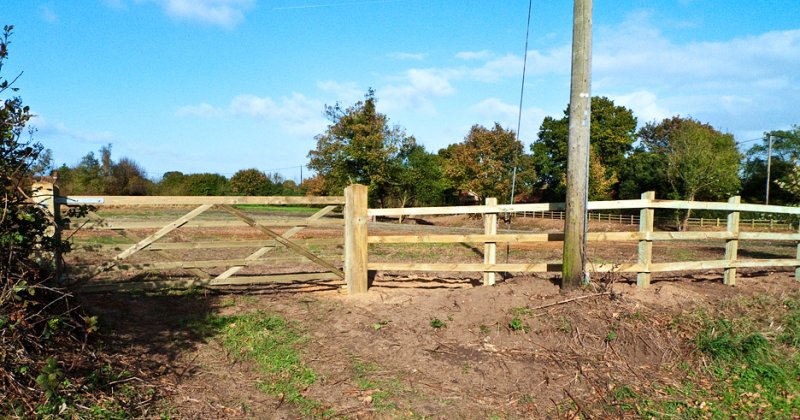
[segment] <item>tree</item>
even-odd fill
[[[229,182],[230,190],[233,194],[249,196],[264,195],[270,195],[273,188],[273,184],[266,175],[260,170],[253,168],[237,171],[231,178]]]
[[[747,151],[742,167],[742,198],[748,202],[764,202],[767,174],[767,163],[769,148],[769,135],[773,139],[770,167],[770,180],[775,183],[780,180],[786,180],[793,170],[795,161],[800,159],[800,126],[795,125],[789,130],[775,130],[765,133],[761,142],[754,145]],[[770,188],[770,204],[783,204],[794,203],[795,198],[791,192],[783,188]]]
[[[704,199],[717,200],[736,194],[740,186],[740,181],[738,177],[739,165],[741,156],[736,147],[736,142],[731,134],[723,134],[707,124],[688,118],[675,117],[663,120],[660,124],[648,123],[640,132],[642,143],[648,151],[663,157],[665,170],[664,176],[672,191],[672,197],[693,201]],[[691,213],[689,209],[680,226],[685,229]]]
[[[310,161],[308,168],[316,171],[323,184],[322,189],[326,194],[341,195],[345,187],[356,182],[369,186],[370,202],[385,206],[391,192],[393,179],[401,162],[415,144],[415,139],[406,135],[404,130],[397,126],[390,126],[386,115],[376,111],[375,90],[369,89],[364,99],[345,109],[339,104],[325,107],[325,114],[331,123],[325,132],[315,137],[317,144],[315,149],[309,152]]]
[[[394,175],[391,194],[399,207],[405,207],[409,205],[424,206],[432,206],[441,204],[443,195],[446,185],[443,179],[442,160],[438,155],[428,153],[422,145],[413,145],[400,164],[398,173]]]
[[[451,180],[456,189],[462,192],[470,192],[475,194],[482,200],[488,197],[495,197],[502,201],[507,199],[511,195],[513,170],[518,167],[518,174],[529,174],[528,167],[521,167],[525,162],[523,144],[517,140],[514,132],[503,128],[497,122],[492,129],[474,124],[462,143],[450,145],[439,154],[444,157],[444,175]]]
[[[592,97],[591,109],[590,156],[590,199],[606,199],[618,194],[619,171],[635,140],[637,121],[630,109],[615,105],[613,101],[605,97]],[[569,105],[560,120],[547,116],[540,127],[537,141],[531,145],[533,168],[539,179],[537,183],[546,199],[562,199],[565,193],[565,184],[569,122]]]

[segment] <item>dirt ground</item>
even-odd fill
[[[609,390],[622,386],[644,387],[654,383],[677,384],[684,378],[675,364],[690,352],[679,332],[668,324],[674,314],[711,304],[724,298],[761,293],[780,295],[798,289],[792,271],[744,271],[735,287],[721,285],[721,272],[681,273],[656,279],[649,289],[637,290],[634,279],[615,275],[596,279],[592,288],[561,295],[551,278],[543,276],[513,277],[489,288],[476,285],[479,281],[435,276],[422,277],[378,276],[368,294],[349,297],[336,282],[316,282],[234,290],[224,293],[165,296],[111,294],[82,296],[85,307],[100,316],[108,349],[124,354],[137,368],[136,377],[157,386],[166,398],[158,408],[177,418],[301,418],[298,410],[258,391],[259,374],[248,363],[234,363],[216,339],[190,332],[186,325],[211,313],[236,314],[264,310],[297,322],[308,339],[303,346],[303,359],[320,377],[303,395],[320,401],[340,418],[537,418],[572,417],[583,407],[602,400]],[[515,316],[524,322],[524,330],[514,331],[508,325]],[[366,390],[358,381],[366,376],[376,386]],[[432,328],[434,318],[447,326]],[[372,398],[382,392],[380,405]]]
[[[481,287],[480,277],[447,273],[379,273],[367,294],[349,297],[337,281],[311,281],[179,294],[87,294],[80,297],[90,313],[99,315],[105,348],[128,360],[135,380],[159,390],[163,400],[152,409],[154,416],[165,413],[174,418],[301,418],[300,410],[257,389],[262,379],[254,366],[231,359],[217,338],[187,327],[213,314],[232,315],[262,310],[295,322],[307,338],[302,347],[303,361],[318,374],[317,381],[302,393],[305,397],[319,401],[339,418],[570,418],[596,404],[612,405],[605,398],[618,387],[647,388],[654,384],[679,385],[685,378],[685,369],[675,368],[693,357],[686,339],[672,324],[675,315],[716,303],[725,298],[765,293],[778,296],[798,289],[793,270],[740,269],[735,288],[722,285],[722,270],[683,272],[655,275],[650,288],[641,290],[635,286],[635,274],[594,274],[590,288],[562,295],[552,274],[513,276],[499,281],[495,287]],[[377,245],[371,248],[369,260],[403,262],[482,261],[481,247],[423,244],[419,247]],[[481,220],[458,216],[407,220],[404,224],[370,223],[370,234],[481,231]],[[680,244],[657,242],[654,247],[655,262],[723,259],[724,241],[685,241]],[[498,245],[498,261],[559,262],[561,242],[517,244],[507,251]],[[636,242],[589,243],[589,263],[635,262],[637,254]],[[763,242],[740,243],[739,258],[794,258],[796,244]],[[558,232],[564,226],[561,220],[516,220],[513,228],[531,232]],[[194,256],[172,254],[185,259],[244,258],[248,251],[202,250]],[[197,229],[199,237],[259,238],[252,232],[228,230],[221,232]],[[595,221],[589,223],[592,231],[634,230],[638,227]],[[298,265],[283,267],[250,267],[241,273],[275,273],[298,269]],[[296,238],[331,237],[342,234],[306,229]],[[82,252],[70,257],[95,263],[107,258],[98,253]],[[90,238],[97,233],[78,232],[77,238]],[[125,276],[126,272],[109,272],[110,277]],[[165,241],[188,240],[178,235]],[[516,330],[509,324],[517,318]]]

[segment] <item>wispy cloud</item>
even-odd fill
[[[498,98],[488,98],[469,107],[470,112],[480,124],[489,127],[495,122],[499,123],[504,127],[516,131],[519,114],[519,109],[518,105],[507,103]],[[522,109],[522,118],[519,138],[523,140],[530,141],[536,136],[538,126],[535,126],[548,114],[543,109],[536,107],[528,107]]]
[[[255,0],[156,0],[164,9],[168,15],[176,18],[202,22],[231,29],[240,23],[244,19],[245,13],[255,5]]]
[[[38,7],[39,14],[44,21],[48,23],[54,23],[58,21],[58,16],[54,10],[52,4],[43,4]]]
[[[420,53],[396,52],[387,54],[387,58],[388,57],[395,60],[408,61],[420,61],[425,60],[426,54]]]
[[[80,130],[69,127],[61,122],[51,123],[42,116],[38,115],[31,119],[29,126],[36,130],[36,136],[40,136],[57,140],[75,140],[88,143],[95,143],[99,144],[111,142],[116,139],[116,135],[109,131],[102,131]]]
[[[290,96],[285,96],[276,100],[270,97],[261,97],[249,94],[238,95],[231,101],[230,110],[235,115],[246,116],[278,123],[283,129],[292,134],[303,135],[313,135],[322,132],[328,124],[321,114],[325,104],[315,99],[310,99],[299,93],[294,93]]]
[[[380,102],[381,108],[390,111],[413,109],[430,114],[435,114],[436,110],[432,98],[448,96],[453,94],[455,90],[451,84],[447,75],[435,70],[427,69],[410,69],[400,76],[396,82],[381,88],[379,93],[382,102]]]
[[[176,112],[176,115],[181,117],[192,116],[204,118],[215,118],[223,116],[226,112],[224,110],[213,106],[205,102],[195,105],[180,106]]]
[[[487,50],[483,50],[479,51],[465,51],[456,53],[456,58],[467,60],[482,60],[490,58],[493,55],[491,51]]]
[[[346,82],[342,83],[330,80],[325,81],[317,82],[317,87],[324,92],[333,94],[335,101],[346,103],[353,103],[362,98],[366,91],[366,89],[362,89],[356,82]]]

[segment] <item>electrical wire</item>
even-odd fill
[[[523,103],[528,50],[529,42],[529,38],[532,7],[532,0],[529,0],[529,4],[527,16],[524,54],[523,55],[523,68],[521,81],[519,105],[518,110],[518,118],[516,130],[516,135],[517,141],[520,141],[521,120]],[[520,156],[516,156],[515,158],[512,176],[512,188],[509,203],[513,206],[514,200],[516,183],[517,167],[517,160]],[[508,263],[510,256],[510,243],[506,243],[506,263]],[[512,224],[512,220],[509,215],[507,223],[507,230],[511,232]]]

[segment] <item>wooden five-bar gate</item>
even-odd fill
[[[93,251],[87,260],[71,260],[68,272],[96,290],[128,288],[132,289],[203,286],[218,286],[324,280],[344,280],[350,293],[367,292],[369,271],[483,272],[485,286],[494,284],[497,273],[560,272],[560,262],[532,263],[497,263],[497,244],[563,241],[562,233],[497,233],[498,216],[524,212],[562,211],[564,203],[498,205],[496,199],[488,198],[485,205],[448,207],[368,209],[366,187],[359,185],[348,186],[343,197],[59,197],[52,187],[40,185],[36,200],[59,217],[61,206],[89,205],[100,210],[80,220],[71,220],[65,231],[56,234],[73,236],[73,243],[80,245],[83,232],[91,231],[95,242],[87,247]],[[589,210],[638,210],[639,230],[634,232],[589,232],[588,241],[638,243],[638,257],[635,263],[588,264],[587,270],[594,272],[636,272],[638,286],[650,285],[651,273],[690,270],[722,270],[724,284],[735,285],[737,269],[749,267],[793,267],[800,278],[800,233],[741,231],[740,212],[766,213],[800,217],[800,208],[739,203],[739,197],[733,197],[726,203],[657,200],[651,191],[639,200],[589,202]],[[427,216],[477,214],[484,216],[483,233],[461,234],[369,235],[368,219],[383,216]],[[411,244],[416,243],[483,244],[483,261],[471,263],[439,261],[433,262],[372,262],[369,257],[371,244]],[[655,210],[702,210],[728,212],[724,231],[661,232],[654,228]],[[722,259],[695,261],[653,262],[653,241],[699,241],[704,240],[725,241]],[[743,240],[789,242],[798,245],[793,258],[743,259],[739,257],[739,243]],[[253,210],[266,205],[300,205],[317,207],[304,217],[263,217]],[[113,220],[114,209],[123,206],[128,209],[155,206],[175,216],[167,220],[155,220],[152,213],[128,214],[128,220]],[[119,278],[108,274],[121,270],[139,271],[135,281],[119,283]],[[236,257],[226,254],[231,249],[247,250],[246,254]],[[227,215],[225,219],[207,216],[214,211]],[[196,235],[182,236],[182,232],[195,230]],[[266,267],[265,272],[253,272],[254,267]],[[98,232],[112,232],[110,236],[96,236]],[[190,252],[200,253],[189,259]],[[146,253],[147,258],[135,260]]]

